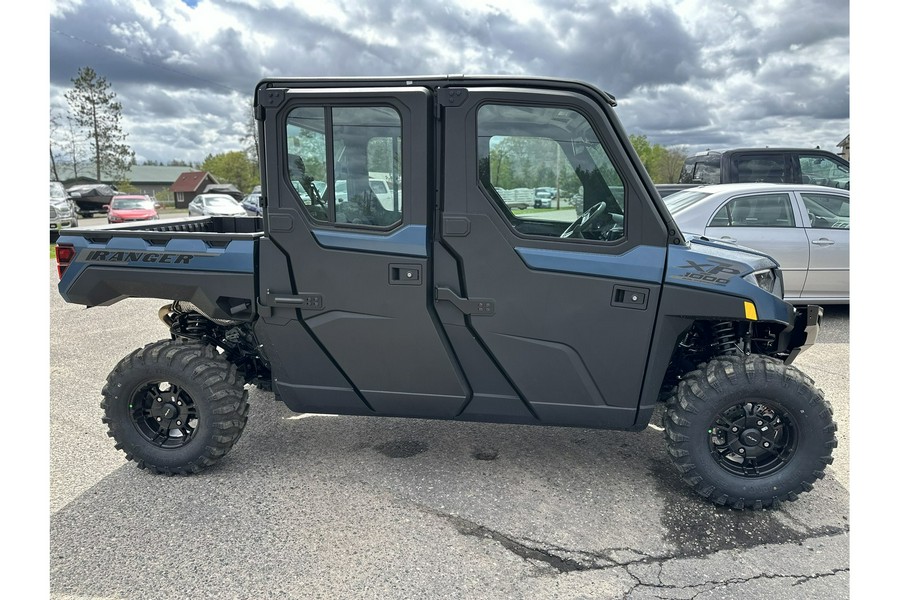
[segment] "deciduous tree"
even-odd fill
[[[248,193],[255,185],[259,184],[259,172],[254,164],[243,151],[232,151],[225,153],[207,156],[200,168],[212,174],[220,182],[233,184],[243,192]]]

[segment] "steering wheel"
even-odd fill
[[[560,238],[583,238],[583,232],[589,230],[591,225],[605,213],[606,203],[602,201],[583,213],[561,234]]]

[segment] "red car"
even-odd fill
[[[156,209],[161,206],[147,195],[118,195],[113,197],[109,205],[107,216],[108,223],[121,223],[135,221],[153,220],[160,219]]]

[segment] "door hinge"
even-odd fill
[[[267,289],[265,305],[273,307],[280,307],[297,308],[307,310],[320,310],[324,309],[324,302],[322,294],[310,293],[303,293],[295,294],[274,292]]]
[[[447,107],[453,107],[461,105],[467,100],[468,94],[468,90],[465,88],[442,88],[437,91],[437,99],[440,106]]]
[[[435,301],[448,301],[464,314],[474,316],[490,316],[494,315],[495,303],[493,299],[479,299],[461,298],[448,288],[437,287],[435,290]]]

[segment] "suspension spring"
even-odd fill
[[[735,354],[738,350],[737,343],[737,338],[733,324],[730,322],[720,322],[712,325],[713,335],[714,339],[712,345],[715,355]]]
[[[182,316],[181,323],[182,321],[181,333],[187,337],[199,339],[210,332],[210,321],[201,315],[196,313],[187,313]]]

